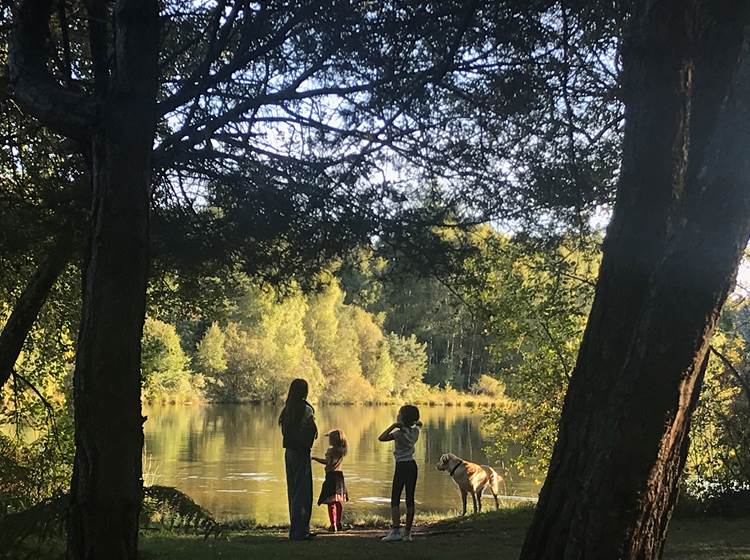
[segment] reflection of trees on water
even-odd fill
[[[253,517],[260,522],[283,522],[286,518],[285,481],[281,435],[277,425],[279,406],[265,405],[208,405],[204,406],[164,406],[147,409],[146,452],[153,457],[159,484],[175,485],[218,515],[232,514]],[[376,505],[355,501],[365,497],[388,497],[393,467],[392,444],[377,442],[377,435],[395,419],[398,407],[352,406],[318,406],[316,416],[321,435],[313,450],[313,454],[323,454],[328,442],[323,434],[338,427],[346,432],[350,445],[350,453],[344,464],[354,502],[350,504],[350,510],[362,512],[386,510],[388,504]],[[479,430],[479,416],[468,409],[457,407],[421,407],[423,428],[415,456],[421,470],[416,497],[424,509],[456,508],[456,491],[447,474],[436,471],[435,466],[441,454],[449,451],[476,462],[485,462]],[[323,474],[322,467],[313,464],[316,489]],[[324,522],[323,508],[315,508],[314,519]]]

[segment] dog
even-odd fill
[[[467,505],[467,494],[471,494],[473,502],[474,513],[483,511],[481,499],[484,491],[488,487],[494,498],[496,507],[499,511],[499,502],[498,498],[500,484],[504,479],[491,467],[484,465],[479,465],[462,459],[451,453],[447,453],[442,455],[436,467],[441,471],[447,471],[457,486],[461,494],[463,509],[462,515],[466,515]]]

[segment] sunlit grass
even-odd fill
[[[359,514],[348,518],[345,512],[345,524],[354,528],[365,529],[377,528],[386,529],[390,527],[391,523],[390,518],[384,515],[372,513],[368,514]],[[430,511],[425,512],[417,511],[414,521],[415,526],[426,526],[450,520],[454,520],[458,517],[460,512],[456,510],[436,512]],[[402,509],[402,523],[405,522],[403,507]]]
[[[426,513],[416,516],[415,543],[382,544],[379,539],[389,522],[382,516],[363,516],[351,520],[353,528],[339,535],[324,535],[311,543],[289,543],[281,529],[259,529],[249,532],[235,534],[206,542],[194,537],[177,537],[169,535],[151,535],[142,540],[143,559],[210,558],[237,559],[253,557],[262,558],[306,558],[312,560],[324,560],[333,556],[343,560],[361,558],[391,560],[397,558],[444,560],[470,556],[506,560],[516,559],[534,510],[527,504],[510,509],[462,517],[451,517],[444,513]],[[676,560],[750,560],[750,519],[691,518],[687,519],[679,517],[672,522],[664,558]]]
[[[205,539],[201,536],[179,534],[162,531],[142,531],[139,558],[147,560],[207,559],[237,560],[249,558],[328,560],[332,557],[342,560],[366,558],[370,560],[392,560],[399,557],[420,560],[437,560],[473,557],[507,560],[516,559],[534,510],[525,504],[513,508],[462,517],[450,517],[443,513],[423,513],[416,518],[415,542],[387,544],[379,542],[388,522],[383,516],[368,516],[352,519],[350,529],[338,535],[323,534],[313,542],[288,542],[285,527],[257,527],[248,520],[236,519],[222,536]],[[726,519],[711,517],[678,517],[671,523],[664,558],[674,560],[750,560],[750,518]],[[61,539],[43,544],[43,552],[34,552],[35,560],[59,557],[64,547]]]

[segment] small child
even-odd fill
[[[325,465],[325,479],[323,483],[317,505],[327,504],[330,523],[329,531],[334,533],[342,530],[343,502],[349,500],[341,465],[348,450],[348,443],[342,430],[334,430],[328,433],[330,447],[326,451],[324,458],[312,457],[313,460]]]
[[[392,529],[382,540],[388,542],[401,540],[412,541],[411,532],[415,511],[415,503],[414,496],[418,473],[417,463],[414,459],[414,448],[419,436],[421,423],[419,421],[420,416],[418,408],[412,405],[404,405],[399,411],[396,422],[387,428],[378,438],[380,442],[394,441],[395,470],[393,479],[391,497]],[[400,501],[403,488],[406,488],[406,506],[407,510],[406,521],[403,536],[400,527]]]

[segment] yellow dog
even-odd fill
[[[462,515],[466,515],[467,503],[467,494],[471,494],[473,502],[474,513],[481,512],[482,508],[481,498],[485,488],[489,488],[494,498],[497,510],[499,507],[499,487],[502,477],[491,467],[484,465],[479,465],[462,459],[451,453],[442,454],[436,468],[441,471],[447,471],[460,490],[462,499],[463,509]]]

